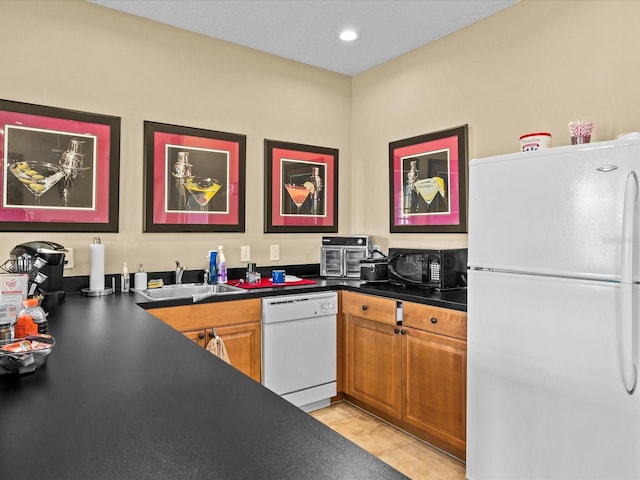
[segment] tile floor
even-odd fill
[[[323,409],[312,412],[312,416],[414,480],[465,480],[465,465],[460,462],[406,433],[346,402],[342,401]]]

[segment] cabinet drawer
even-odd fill
[[[259,299],[250,299],[248,300],[239,300],[160,308],[146,310],[151,314],[155,316],[179,331],[202,329],[213,327],[242,324],[261,321],[261,303]]]
[[[368,295],[351,292],[343,292],[342,303],[342,308],[344,313],[379,322],[392,325],[396,325],[396,301],[394,300]]]
[[[466,340],[467,334],[467,313],[438,307],[407,302],[403,302],[403,325],[414,328]]]

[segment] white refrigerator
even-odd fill
[[[628,139],[526,152],[470,161],[469,177],[467,478],[471,480],[503,480],[640,479],[640,390],[639,384],[640,246],[640,210],[639,205],[640,139]]]

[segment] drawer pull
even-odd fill
[[[199,340],[200,339],[203,339],[205,336],[206,335],[202,332],[201,331],[198,335]]]
[[[436,324],[438,320],[437,319],[436,317],[432,317],[430,320],[432,324]]]
[[[404,335],[406,335],[407,331],[403,329],[402,331],[401,329],[401,334]]]
[[[397,334],[401,331],[397,328],[394,329],[394,334]]]
[[[365,311],[369,308],[368,307],[367,305],[362,305],[362,310]]]

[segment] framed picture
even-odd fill
[[[426,134],[389,143],[390,215],[390,232],[395,233],[463,233],[467,231],[467,173],[468,169],[467,124],[452,129]]]
[[[144,202],[145,207],[144,232],[245,232],[245,184],[246,136],[237,134],[144,121],[144,165],[145,169]]]
[[[120,117],[115,117],[5,100],[0,100],[0,143],[2,166],[0,170],[0,184],[2,191],[0,209],[0,231],[94,232],[118,232],[119,159],[120,151]]]
[[[269,140],[265,140],[265,233],[293,233],[316,232],[330,233],[338,231],[337,193],[338,189],[338,150],[335,149]]]

